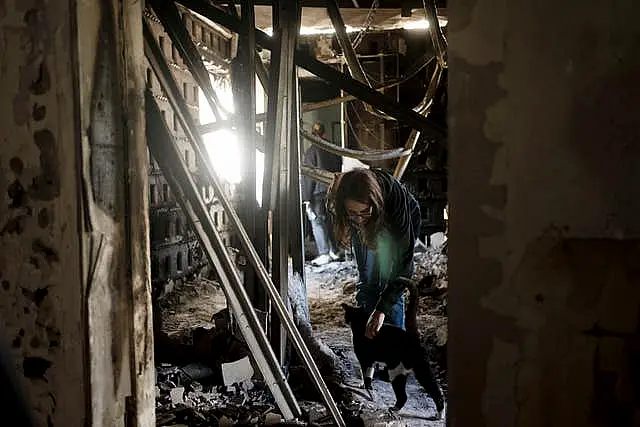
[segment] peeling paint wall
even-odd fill
[[[154,425],[154,376],[148,230],[148,162],[144,126],[144,107],[143,96],[145,72],[142,44],[142,4],[136,0],[99,1],[77,3],[79,113],[81,140],[83,239],[84,274],[87,279],[85,294],[86,306],[90,418],[93,426]]]
[[[89,2],[26,0],[0,3],[0,110],[2,114],[0,162],[0,246],[0,339],[8,343],[38,425],[50,427],[87,425],[122,426],[136,421],[138,425],[153,425],[153,345],[151,329],[148,235],[147,164],[144,134],[144,75],[141,34],[141,4],[134,0]]]
[[[0,114],[2,121],[0,128],[0,195],[0,334],[9,344],[37,423],[44,426],[81,425],[85,416],[83,342],[81,257],[78,230],[78,209],[74,117],[73,63],[69,50],[72,32],[68,2],[31,1],[3,2],[0,7]]]
[[[451,426],[631,426],[640,423],[640,239],[640,198],[636,189],[640,178],[640,130],[637,115],[640,105],[640,49],[639,2],[553,1],[451,0],[449,5],[450,77],[450,321],[449,359]]]

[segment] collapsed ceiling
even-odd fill
[[[425,15],[424,9],[412,9],[410,16],[403,17],[400,9],[376,8],[345,8],[340,10],[342,16],[348,31],[356,31],[366,28],[376,31],[406,28],[407,29],[426,29],[428,25]],[[320,7],[304,7],[302,11],[301,28],[301,34],[316,34],[333,33],[333,27],[326,8]],[[268,6],[255,6],[256,26],[268,33],[272,30],[272,8]],[[443,26],[447,24],[446,14],[438,8],[440,25]]]
[[[363,7],[359,8],[340,8],[347,31],[359,31],[365,29],[372,31],[379,31],[399,29],[427,30],[428,25],[423,8],[412,8],[404,14],[400,8]],[[330,34],[334,32],[333,26],[329,17],[326,7],[306,7],[302,7],[301,30],[301,35],[324,34]],[[255,5],[255,21],[256,27],[270,34],[272,30],[272,7],[265,5]],[[448,21],[446,9],[438,7],[438,17],[440,26],[446,26]],[[227,33],[231,36],[230,32],[202,15],[197,16],[222,33]]]

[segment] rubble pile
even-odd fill
[[[414,258],[415,266],[415,273],[414,278],[418,283],[419,300],[418,313],[418,327],[421,332],[423,344],[427,348],[434,372],[446,395],[447,343],[448,338],[447,319],[447,295],[448,283],[446,247],[426,247],[423,252],[416,254]]]
[[[181,425],[203,427],[231,425],[274,425],[281,421],[281,416],[275,404],[271,395],[263,383],[249,380],[229,386],[211,384],[205,385],[190,378],[183,369],[167,364],[162,364],[157,370],[156,405],[156,426],[177,426]]]
[[[157,381],[156,400],[157,425],[177,427],[187,426],[276,425],[332,425],[332,420],[316,394],[302,367],[291,365],[289,373],[290,385],[297,397],[304,413],[303,421],[284,422],[268,388],[251,362],[246,344],[230,322],[231,317],[227,309],[220,310],[225,299],[218,288],[192,284],[183,286],[161,301],[162,325],[156,336]],[[349,329],[345,326],[341,302],[353,302],[357,272],[354,261],[331,262],[321,267],[307,266],[305,273],[308,309],[311,325],[308,332],[319,332],[319,336],[346,367],[345,375],[332,381],[327,373],[322,371],[348,425],[405,425],[413,427],[419,425],[441,426],[437,423],[425,422],[423,414],[432,412],[430,401],[421,396],[418,385],[410,383],[414,397],[401,416],[391,417],[387,410],[395,399],[390,383],[375,382],[376,395],[373,401],[348,385],[354,380],[358,382],[359,369],[352,351]],[[415,279],[419,284],[418,327],[430,355],[434,371],[446,394],[446,355],[447,333],[446,303],[447,295],[447,257],[441,247],[427,247],[415,255]]]
[[[156,369],[156,400],[157,426],[183,426],[266,425],[279,423],[281,418],[270,392],[262,382],[253,379],[254,370],[249,357],[249,351],[245,343],[235,335],[229,325],[229,314],[227,309],[223,309],[210,319],[209,327],[197,327],[188,331],[169,335],[163,332],[156,337],[156,360],[161,363]]]
[[[444,252],[442,247],[426,247],[420,252],[415,254],[414,258],[415,268],[415,272],[414,277],[419,281],[423,280],[426,277],[433,277],[434,281],[433,285],[438,288],[448,288],[448,278],[447,269],[448,257]]]

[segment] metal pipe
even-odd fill
[[[351,75],[357,80],[371,87],[371,84],[366,75],[359,61],[352,44],[348,37],[344,21],[342,18],[337,0],[327,0],[327,11],[334,28],[338,42],[341,48]]]
[[[218,120],[214,122],[207,123],[199,126],[199,133],[203,135],[205,134],[214,132],[223,129],[228,129],[232,128],[236,126],[236,118],[235,116],[230,119],[226,120]]]
[[[342,148],[320,137],[312,134],[305,130],[301,130],[300,134],[312,143],[322,149],[331,153],[345,157],[354,158],[363,161],[379,161],[399,158],[408,155],[411,151],[404,148],[402,148],[391,150],[382,150],[362,151],[345,148]]]
[[[347,104],[345,102],[340,102],[340,148],[346,148],[348,144],[348,127],[347,129],[348,124],[347,119],[348,121],[348,115],[346,109]],[[344,98],[345,94],[344,90],[340,89],[340,97]],[[344,68],[344,64],[340,64],[340,71],[343,72]],[[343,169],[343,161],[342,163],[341,169]]]
[[[412,130],[410,135],[405,146],[405,148],[410,150],[409,154],[399,159],[394,172],[394,177],[400,180],[402,177],[406,169],[414,151],[418,141],[420,137],[420,131]]]
[[[289,334],[313,381],[324,400],[337,425],[343,427],[345,423],[311,355],[287,310],[285,305],[258,254],[226,195],[223,187],[214,169],[196,125],[186,105],[180,95],[180,91],[174,78],[163,59],[162,55],[150,30],[144,22],[145,54],[150,63],[174,110],[204,170],[204,174],[208,177],[220,202],[229,218],[231,225],[238,235],[241,244],[260,281],[264,287],[271,302],[285,328]]]
[[[436,55],[438,62],[442,68],[447,68],[447,42],[445,37],[439,24],[435,0],[422,0],[426,18],[430,25],[429,25],[428,30],[433,44],[436,51]]]
[[[427,116],[430,112],[431,108],[440,83],[441,75],[442,77],[443,67],[438,63],[436,63],[436,66],[431,77],[427,90],[423,99],[414,109],[418,113]]]
[[[318,168],[306,165],[301,165],[300,169],[302,174],[308,176],[317,181],[328,185],[332,184],[335,178],[336,173],[331,172]]]
[[[256,74],[260,83],[266,93],[268,90],[268,82],[269,80],[268,71],[260,56],[256,50],[255,55]]]
[[[428,115],[430,112],[439,85],[443,70],[439,63],[437,62],[424,98],[421,103],[414,109],[421,114]],[[405,147],[410,150],[409,154],[399,159],[398,163],[395,168],[394,175],[397,179],[401,179],[407,167],[418,142],[420,138],[420,132],[413,129]]]
[[[199,238],[205,253],[218,272],[227,297],[238,322],[242,333],[284,417],[290,419],[300,417],[302,413],[263,331],[236,269],[209,214],[196,185],[178,150],[153,96],[147,91],[146,97],[147,119],[147,137],[150,150],[159,163],[165,178],[171,187],[178,195],[177,200],[190,221]]]
[[[399,86],[412,78],[425,67],[429,65],[436,58],[429,53],[424,55],[411,66],[404,75],[395,80],[386,83],[386,84],[375,87],[376,90],[382,92],[387,89]],[[342,95],[339,97],[312,103],[305,103],[302,107],[302,112],[307,112],[358,99],[352,95]],[[256,120],[260,121],[262,118],[258,115]]]
[[[338,42],[341,48],[351,75],[357,80],[365,84],[369,87],[372,87],[371,83],[367,77],[359,61],[354,48],[347,34],[345,25],[340,12],[337,0],[327,0],[327,11],[334,28]],[[395,120],[394,118],[382,112],[378,111],[368,104],[364,103],[366,111],[377,116],[387,120]]]

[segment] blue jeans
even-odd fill
[[[369,316],[374,311],[380,295],[382,291],[382,287],[374,284],[368,284],[360,282],[356,287],[356,299],[357,305],[364,308]],[[404,329],[405,325],[405,309],[404,292],[392,307],[390,312],[387,316],[386,314],[384,323]]]

